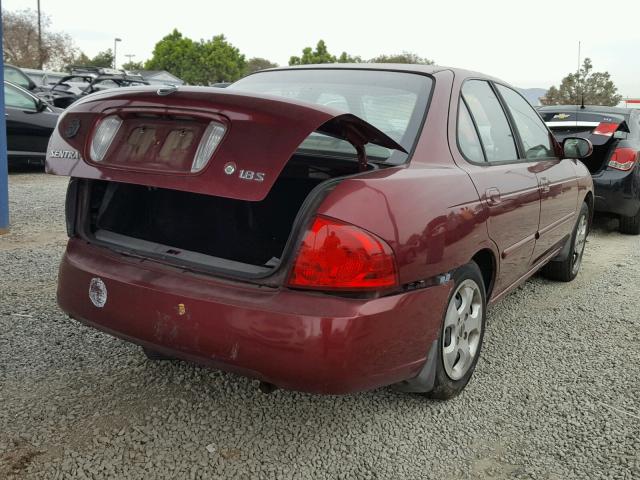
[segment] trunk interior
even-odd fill
[[[89,215],[84,232],[99,242],[123,247],[161,257],[189,263],[206,264],[240,272],[258,274],[268,272],[278,265],[292,230],[297,214],[310,192],[319,184],[329,179],[356,173],[358,164],[353,160],[339,160],[296,155],[289,161],[265,199],[259,203],[140,185],[91,180],[88,207]]]

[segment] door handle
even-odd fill
[[[497,188],[493,187],[488,189],[487,189],[485,193],[488,205],[493,206],[499,204],[501,201],[500,191]]]
[[[550,181],[545,177],[541,177],[539,181],[539,185],[543,193],[549,193],[550,191]]]

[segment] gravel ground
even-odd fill
[[[615,221],[599,221],[588,241],[582,272],[572,284],[558,284],[536,276],[490,311],[484,349],[473,379],[460,398],[442,403],[386,389],[344,397],[316,396],[279,390],[269,396],[259,392],[255,381],[178,362],[148,362],[138,348],[66,319],[55,303],[56,269],[65,244],[63,207],[66,179],[32,172],[10,175],[12,232],[0,238],[0,478],[210,478],[507,479],[640,479],[640,296],[640,239],[617,234]]]

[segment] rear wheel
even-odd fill
[[[426,395],[432,398],[445,400],[455,397],[464,389],[472,375],[479,357],[483,339],[486,313],[486,294],[481,271],[474,261],[458,269],[453,275],[455,285],[448,302],[438,343],[438,354],[434,387]]]
[[[569,254],[566,259],[559,261],[551,261],[543,268],[542,272],[544,276],[550,279],[559,281],[568,282],[576,278],[580,268],[582,260],[588,232],[588,227],[589,209],[586,203],[583,203],[575,226],[570,240],[571,244]]]
[[[640,209],[635,216],[629,217],[620,217],[619,229],[622,234],[636,235],[640,234]]]

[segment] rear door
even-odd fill
[[[576,176],[575,164],[573,160],[559,158],[552,135],[533,107],[516,91],[508,87],[496,84],[497,89],[505,103],[518,134],[523,159],[534,164],[540,190],[541,204],[540,223],[532,263],[536,262],[564,242],[571,233],[574,226],[578,197],[578,182]]]
[[[519,157],[516,139],[493,86],[485,80],[467,80],[463,85],[459,106],[457,132],[458,151],[453,150],[457,158],[456,163],[469,173],[476,187],[482,202],[486,205],[489,214],[487,223],[491,239],[496,243],[501,257],[500,269],[495,288],[496,295],[509,287],[529,271],[540,214],[540,198],[535,166]]]

